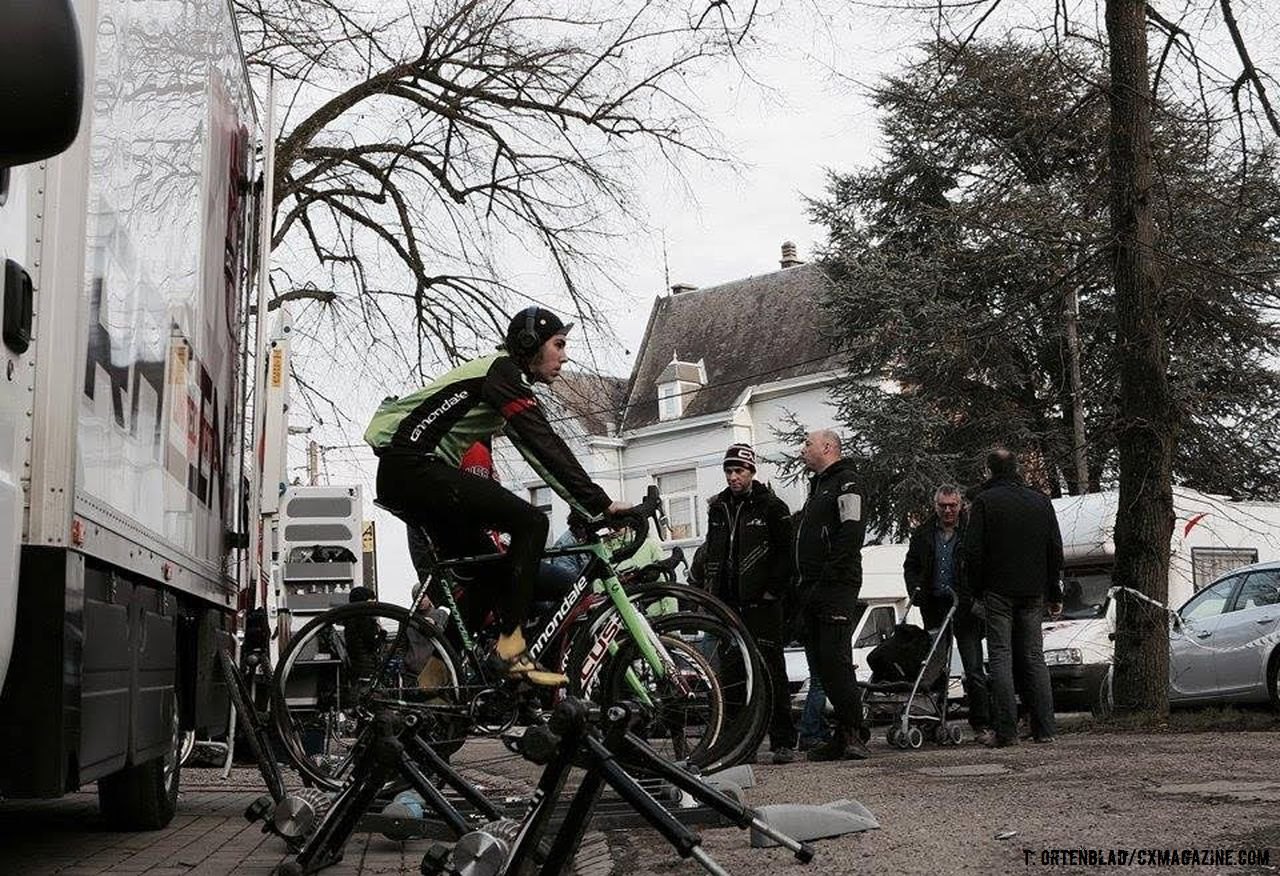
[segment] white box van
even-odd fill
[[[1053,503],[1064,541],[1064,617],[1044,625],[1044,649],[1057,709],[1097,709],[1114,650],[1115,611],[1109,596],[1115,555],[1114,533],[1119,501],[1118,491],[1111,491],[1056,499]],[[1235,501],[1175,486],[1174,493],[1175,526],[1170,545],[1169,607],[1176,609],[1197,592],[1231,570],[1250,564],[1280,559],[1280,503]]]

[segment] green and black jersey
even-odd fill
[[[536,399],[526,375],[508,355],[499,353],[466,362],[419,390],[404,397],[387,399],[378,409],[363,436],[379,455],[388,451],[405,451],[435,456],[449,465],[457,466],[466,450],[478,441],[488,441],[494,434],[505,433],[529,464],[547,484],[574,507],[594,517],[604,512],[610,503],[608,495],[589,478],[564,441],[553,431]]]

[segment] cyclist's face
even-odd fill
[[[530,363],[529,368],[532,376],[538,381],[549,384],[559,378],[562,367],[569,359],[566,349],[567,340],[565,335],[556,335],[544,342],[538,352]]]
[[[731,492],[735,494],[740,494],[750,490],[754,475],[750,470],[740,466],[725,467],[725,475],[727,484]]]

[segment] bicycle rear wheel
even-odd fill
[[[469,725],[466,704],[459,688],[460,664],[451,646],[433,623],[403,607],[379,602],[364,602],[339,606],[316,617],[293,636],[280,659],[273,682],[272,710],[277,733],[289,757],[308,783],[334,791],[348,778],[373,714],[382,708],[418,718],[420,736],[444,755],[459,747]]]
[[[649,623],[671,653],[681,678],[692,689],[688,695],[668,680],[655,680],[635,641],[627,636],[619,638],[617,651],[605,666],[595,699],[603,704],[638,699],[626,671],[646,684],[646,692],[654,704],[638,733],[663,755],[712,772],[743,761],[758,746],[768,721],[768,678],[756,644],[716,618],[696,612],[679,612],[649,619]]]

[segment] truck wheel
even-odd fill
[[[122,831],[158,830],[168,825],[176,812],[181,766],[181,753],[183,738],[175,701],[172,720],[172,731],[169,751],[162,757],[129,767],[100,779],[98,783],[99,810],[111,829]]]
[[[180,765],[186,765],[192,754],[194,752],[196,739],[194,730],[189,730],[184,733],[180,755]]]

